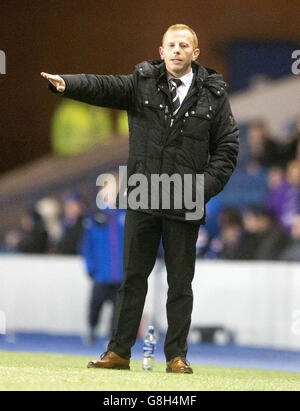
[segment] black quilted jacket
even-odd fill
[[[49,89],[59,95],[97,106],[126,110],[128,114],[130,137],[130,144],[128,164],[128,178],[134,173],[140,173],[147,177],[150,192],[150,175],[165,173],[170,176],[176,173],[183,177],[186,173],[192,175],[192,184],[195,185],[195,174],[204,174],[204,204],[221,191],[228,181],[236,165],[238,150],[238,128],[231,111],[226,92],[226,85],[220,74],[193,61],[194,79],[188,93],[171,125],[172,104],[167,81],[165,63],[160,60],[143,62],[137,65],[132,75],[93,75],[89,74],[61,75],[67,85],[64,93],[59,93],[49,82]],[[171,209],[163,209],[160,201],[158,210],[151,209],[150,201],[145,212],[162,213],[171,218],[184,220],[186,211],[183,203],[182,209],[174,209],[171,198]],[[205,223],[205,214],[199,223]],[[193,194],[195,199],[195,187],[193,187]],[[132,188],[128,187],[127,196]]]

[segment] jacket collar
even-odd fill
[[[196,75],[195,80],[195,84],[198,89],[202,88],[203,86],[209,88],[211,92],[217,96],[221,96],[224,92],[227,87],[227,83],[223,80],[222,75],[218,73],[214,70],[206,67],[197,62],[192,62],[192,68]],[[136,66],[136,70],[140,76],[145,77],[156,78],[158,83],[163,78],[167,79],[167,75],[165,63],[163,60],[154,60],[150,61],[145,61],[140,63]]]

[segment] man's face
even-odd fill
[[[166,67],[168,72],[175,77],[180,77],[186,74],[190,71],[192,61],[196,60],[201,51],[198,48],[194,49],[193,37],[191,33],[185,29],[183,30],[172,30],[167,32],[164,40],[164,44],[159,48],[161,58],[165,61]]]

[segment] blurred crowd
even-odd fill
[[[299,115],[294,128],[290,134],[281,139],[271,135],[265,122],[258,120],[249,124],[246,135],[241,137],[241,141],[238,165],[236,172],[242,169],[246,171],[249,176],[262,172],[267,173],[267,188],[265,197],[261,203],[245,207],[232,207],[221,210],[218,216],[219,233],[213,237],[204,227],[200,228],[197,246],[197,256],[204,258],[217,258],[233,260],[271,260],[300,261],[300,117]]]
[[[254,121],[248,125],[246,134],[241,136],[240,152],[236,174],[242,169],[250,176],[263,171],[267,173],[268,183],[267,192],[263,202],[247,207],[221,207],[217,216],[211,216],[211,220],[217,221],[217,230],[209,231],[209,211],[207,216],[208,224],[200,228],[197,245],[197,254],[198,258],[241,260],[275,260],[300,261],[300,115],[292,131],[284,139],[271,135],[265,122],[261,120]],[[15,229],[3,234],[0,251],[8,253],[61,254],[70,255],[81,254],[84,237],[87,233],[88,220],[95,217],[96,213],[91,217],[87,211],[91,202],[95,203],[95,199],[84,200],[80,193],[73,192],[65,195],[60,201],[51,197],[45,197],[40,200],[24,213]]]
[[[72,192],[64,195],[61,201],[55,198],[47,197],[41,199],[24,212],[17,227],[9,231],[3,236],[1,249],[4,252],[12,253],[16,252],[32,254],[56,254],[75,255],[80,252],[80,246],[85,228],[86,201],[78,192]]]

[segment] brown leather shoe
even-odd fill
[[[110,351],[109,351],[102,353],[100,360],[98,361],[90,361],[87,366],[87,368],[97,368],[116,369],[130,369],[129,365],[130,361],[122,358],[115,353]]]
[[[179,373],[185,373],[192,374],[193,372],[192,368],[188,365],[190,365],[187,360],[183,357],[176,357],[174,358],[165,365],[167,365],[166,372]]]

